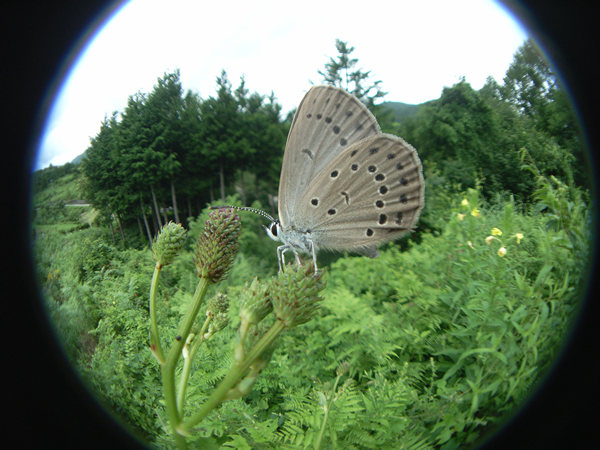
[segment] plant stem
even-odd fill
[[[324,436],[324,432],[327,424],[329,414],[333,401],[338,383],[342,375],[337,375],[334,385],[332,389],[330,398],[329,398],[325,407],[325,411],[321,427],[319,433],[317,441],[315,444],[315,450],[319,450],[321,448],[322,440]]]
[[[178,447],[185,446],[185,438],[177,432],[181,419],[177,406],[175,382],[175,369],[190,330],[202,304],[207,290],[210,283],[207,278],[201,278],[193,297],[186,315],[184,316],[178,332],[178,336],[170,350],[165,363],[162,367],[163,391],[164,392],[167,415]]]
[[[159,276],[162,267],[157,261],[155,267],[151,284],[150,295],[150,301],[149,308],[151,324],[150,333],[150,343],[152,352],[160,364],[164,366],[165,360],[160,341],[156,317],[155,306],[155,299]]]
[[[183,422],[178,431],[183,434],[189,434],[190,430],[203,419],[224,400],[229,390],[237,384],[253,362],[270,346],[278,335],[284,330],[285,326],[283,322],[276,320],[272,327],[267,331],[246,356],[242,362],[234,364],[226,376],[208,399],[193,416]]]
[[[192,363],[194,356],[200,345],[204,340],[203,336],[208,326],[212,319],[209,315],[206,319],[199,333],[194,338],[191,348],[188,352],[187,358],[184,358],[184,365],[180,376],[177,400],[177,405],[180,417],[183,417],[184,401]]]

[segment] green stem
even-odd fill
[[[207,290],[210,283],[207,278],[201,278],[193,297],[188,310],[180,326],[176,340],[170,350],[165,363],[162,367],[163,391],[164,392],[167,414],[178,448],[183,443],[185,447],[185,439],[177,431],[181,418],[177,406],[175,379],[175,369],[190,330],[202,304]]]
[[[240,326],[234,351],[234,357],[235,363],[241,363],[245,358],[245,351],[244,344],[246,337],[250,324],[247,320],[241,320]]]
[[[315,444],[315,450],[319,450],[321,448],[322,440],[324,436],[324,432],[328,421],[328,417],[335,394],[336,389],[339,381],[342,375],[338,375],[335,381],[334,385],[332,389],[330,398],[329,398],[325,407],[325,412],[322,423],[319,433],[317,441]]]
[[[191,429],[201,421],[224,400],[230,390],[237,384],[253,362],[270,346],[278,335],[282,332],[285,327],[283,322],[276,320],[272,327],[267,331],[246,356],[243,361],[238,364],[234,364],[232,368],[207,400],[193,416],[183,422],[178,431],[185,435],[189,434]]]
[[[191,346],[191,348],[188,352],[187,358],[184,358],[184,363],[179,382],[177,401],[177,405],[180,417],[183,417],[183,412],[185,396],[193,359],[200,345],[204,340],[203,336],[208,326],[212,319],[212,315],[206,318],[206,319],[199,333],[195,337]]]
[[[155,267],[151,284],[150,295],[150,301],[149,308],[151,325],[150,334],[150,344],[152,352],[161,365],[165,364],[165,359],[160,342],[155,309],[155,300],[159,277],[162,266],[157,261]]]

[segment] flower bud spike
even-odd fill
[[[241,224],[239,216],[232,211],[234,210],[223,209],[210,212],[204,229],[197,242],[195,254],[195,263],[198,276],[209,279],[211,283],[216,283],[223,280],[228,275],[238,250],[238,241],[241,231]]]
[[[304,266],[292,266],[284,272],[280,272],[277,278],[272,281],[270,291],[273,308],[274,313],[277,319],[284,323],[285,327],[288,328],[299,325],[306,322],[312,318],[318,306],[318,302],[322,299],[319,296],[320,291],[324,289],[325,283],[322,279],[322,272],[315,273],[314,265],[310,263]]]
[[[182,248],[185,242],[186,230],[179,224],[172,222],[170,222],[162,227],[154,241],[152,248],[153,258],[161,267],[168,265],[173,261]]]

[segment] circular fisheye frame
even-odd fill
[[[38,322],[20,356],[40,367],[23,377],[32,392],[28,416],[44,415],[40,429],[48,443],[86,448],[127,447],[193,448],[232,447],[398,448],[503,447],[549,448],[584,437],[585,409],[577,402],[591,381],[587,327],[596,220],[588,99],[574,40],[555,28],[557,14],[566,30],[587,31],[580,11],[563,17],[553,2],[539,9],[536,2],[396,4],[377,0],[368,10],[382,13],[365,17],[365,4],[354,0],[345,6],[313,1],[299,9],[280,9],[260,2],[211,5],[180,1],[162,5],[135,0],[84,11],[75,7],[65,10],[66,35],[55,37],[54,60],[40,76],[44,87],[34,93],[37,118],[28,198],[30,242]],[[55,30],[46,23],[40,25],[42,38]],[[59,18],[47,8],[49,22]]]

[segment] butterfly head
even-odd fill
[[[264,226],[266,232],[269,237],[275,241],[281,241],[280,234],[280,223],[278,219],[276,219],[271,222],[269,226]]]

